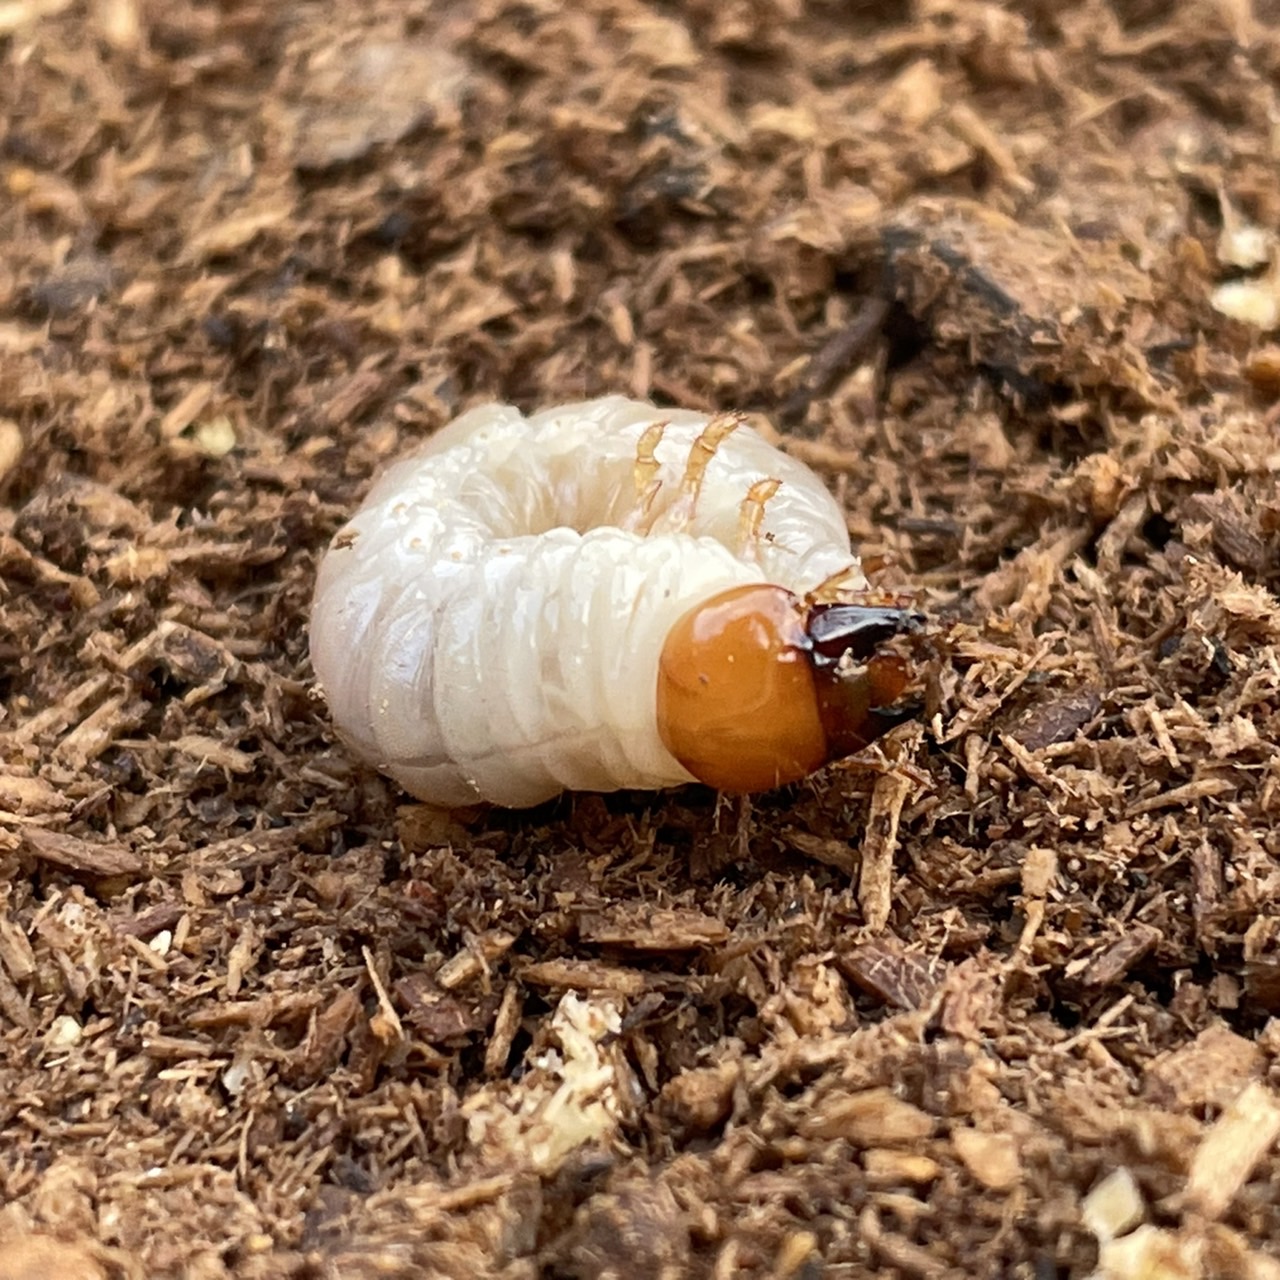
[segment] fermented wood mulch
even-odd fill
[[[1276,322],[1280,10],[1263,0],[839,3],[834,0],[371,0],[0,0],[0,1278],[275,1278],[1086,1277],[1280,1277],[1280,611],[1280,354],[1265,329]],[[334,741],[307,664],[307,611],[318,556],[381,464],[470,404],[499,397],[527,408],[609,392],[767,416],[786,447],[827,475],[887,586],[917,593],[938,631],[924,715],[863,757],[743,808],[704,792],[569,798],[528,813],[431,813],[354,763]],[[1215,311],[1214,289],[1233,279],[1260,295],[1258,327]]]

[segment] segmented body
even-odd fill
[[[424,800],[449,807],[484,800],[515,807],[536,804],[562,791],[661,788],[695,780],[664,744],[655,706],[660,657],[668,633],[692,608],[744,583],[774,583],[802,596],[838,576],[850,591],[867,586],[851,550],[843,513],[818,477],[742,423],[610,397],[524,416],[513,407],[490,405],[465,414],[378,478],[362,507],[335,539],[320,568],[311,625],[312,662],[341,736],[356,753]]]

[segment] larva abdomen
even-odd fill
[[[456,598],[442,616],[436,640],[436,687],[449,689],[449,705],[440,717],[446,750],[483,796],[504,795],[507,804],[531,804],[563,790],[610,790],[644,777],[649,785],[671,785],[688,779],[645,732],[646,701],[636,693],[656,681],[657,650],[645,632],[653,613],[644,595],[656,588],[682,600],[697,598],[706,570],[701,559],[692,573],[674,560],[650,570],[662,549],[619,531],[607,529],[578,534],[556,529],[488,564],[479,588]],[[627,582],[638,590],[623,612],[617,589]],[[618,661],[624,653],[637,668],[627,676]],[[633,603],[639,608],[627,626]],[[650,693],[646,714],[653,719]]]

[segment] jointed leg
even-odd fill
[[[689,524],[693,517],[706,472],[720,445],[744,422],[740,414],[722,414],[712,419],[694,441],[690,449],[681,485],[680,500],[672,512],[674,528]]]
[[[656,457],[656,450],[661,442],[668,425],[665,421],[658,421],[647,427],[638,440],[633,473],[635,489],[636,505],[631,519],[627,521],[627,526],[646,532],[650,522],[650,513],[661,485],[660,473],[661,465]]]
[[[691,506],[695,505],[707,469],[720,446],[744,422],[740,414],[723,414],[712,419],[691,446],[682,483],[682,492],[690,502]]]
[[[679,495],[662,516],[664,528],[681,529],[692,520],[707,469],[722,443],[742,424],[742,416],[734,414],[724,414],[711,419],[691,445],[681,482]],[[669,424],[665,422],[655,422],[644,430],[638,440],[633,472],[636,501],[634,512],[626,523],[629,528],[648,533],[655,519],[654,504],[662,485],[661,464],[655,455]],[[763,502],[773,495],[771,490],[755,500],[762,510],[755,519],[757,525],[763,513]]]
[[[753,554],[758,560],[758,548],[766,506],[782,485],[779,479],[767,478],[755,482],[750,487],[739,508],[738,551],[740,555]]]

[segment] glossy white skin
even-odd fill
[[[526,419],[512,406],[489,405],[468,412],[381,475],[358,512],[334,540],[320,567],[311,620],[312,661],[339,733],[353,751],[421,799],[446,808],[484,800],[510,807],[532,806],[565,790],[655,789],[694,781],[661,742],[655,712],[658,661],[669,629],[692,607],[738,584],[768,581],[804,594],[841,571],[851,571],[850,587],[864,586],[841,510],[818,477],[744,425],[720,443],[692,503],[681,487],[692,444],[710,420],[705,416],[612,397],[545,410]],[[654,422],[668,423],[656,451],[661,484],[647,510],[637,494],[635,471],[640,436]],[[770,477],[782,483],[765,507],[761,536],[740,548],[740,505],[752,484]]]

